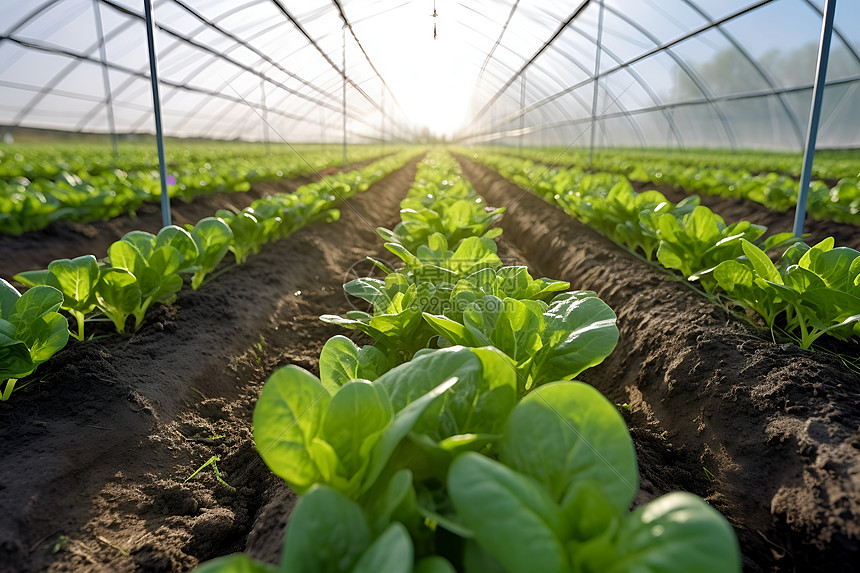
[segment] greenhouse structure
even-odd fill
[[[691,573],[856,571],[860,544],[860,1],[840,0],[5,0],[0,5],[0,433],[0,572],[399,573]]]

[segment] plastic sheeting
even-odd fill
[[[344,80],[348,139],[354,142],[442,137],[465,142],[540,145],[587,144],[593,134],[597,145],[801,149],[805,137],[824,0],[603,0],[602,31],[598,34],[600,1],[516,0],[232,0],[155,0],[154,9],[164,123],[167,135],[262,141],[266,135],[292,142],[340,142],[342,135]],[[110,132],[109,107],[118,133],[153,132],[152,106],[142,1],[136,0],[2,0],[0,23],[0,125],[88,132]],[[820,147],[860,147],[860,2],[841,0],[838,4],[818,142]]]

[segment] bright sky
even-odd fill
[[[450,135],[464,123],[476,76],[474,49],[466,47],[461,36],[462,28],[452,25],[452,13],[443,13],[436,19],[437,37],[433,37],[432,5],[428,2],[414,3],[396,12],[397,25],[388,19],[378,22],[369,21],[361,27],[362,36],[373,61],[397,98],[407,116],[419,127],[427,127],[437,135]],[[384,37],[384,45],[379,43]]]

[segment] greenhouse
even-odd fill
[[[860,540],[860,2],[826,0],[4,0],[0,14],[0,496],[0,572],[690,573],[855,571]]]

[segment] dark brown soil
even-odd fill
[[[631,411],[625,415],[638,451],[642,484],[637,503],[678,488],[703,496],[733,523],[741,544],[745,571],[854,571],[860,542],[860,379],[833,356],[807,352],[792,344],[775,345],[761,332],[740,321],[678,281],[668,281],[665,272],[645,264],[553,206],[511,184],[496,173],[461,157],[465,177],[494,205],[510,205],[502,221],[502,249],[518,254],[547,276],[570,281],[574,288],[594,290],[617,312],[621,339],[609,360],[581,375],[617,404],[629,404]]]
[[[374,227],[397,223],[399,202],[414,179],[416,160],[341,206],[341,220],[334,224],[314,224],[275,244],[196,291],[184,289],[173,306],[156,309],[138,334],[72,343],[37,371],[40,380],[0,405],[0,572],[60,571],[151,572],[186,571],[201,561],[247,548],[256,556],[275,561],[282,545],[283,525],[295,496],[261,462],[251,439],[250,419],[261,385],[273,370],[290,362],[315,371],[322,343],[340,330],[317,320],[320,313],[350,310],[341,286],[353,263],[384,251]],[[212,464],[188,481],[194,471],[216,455],[217,467],[229,487],[217,482]],[[36,268],[47,263],[24,257],[31,252],[23,248],[16,269]],[[102,237],[118,220],[98,229],[100,246],[122,235],[126,229],[118,227],[111,239]],[[56,254],[63,245],[49,242],[49,230],[43,236],[45,251]],[[208,204],[207,211],[192,218],[208,215],[223,204]],[[279,191],[296,186],[296,181],[277,186]],[[142,215],[129,228],[141,228]],[[83,254],[68,247],[68,257]],[[103,246],[83,250],[105,252]]]
[[[766,226],[770,234],[793,231],[794,211],[775,211],[750,200],[688,192],[670,185],[656,185],[644,182],[631,181],[636,191],[655,189],[662,193],[671,201],[676,203],[692,194],[697,194],[700,198],[700,204],[705,205],[723,217],[727,224],[743,220]],[[832,221],[824,221],[807,217],[804,225],[805,241],[809,244],[815,244],[828,237],[834,237],[836,245],[860,249],[860,226]]]
[[[162,226],[162,217],[159,203],[146,203],[139,208],[135,217],[120,217],[109,220],[86,224],[58,221],[41,230],[28,232],[18,237],[0,235],[0,277],[9,281],[19,272],[44,268],[55,259],[68,258],[89,254],[102,258],[106,256],[109,245],[132,230],[143,230],[156,234]],[[171,200],[172,223],[176,225],[195,224],[204,217],[213,216],[218,209],[242,209],[258,199],[277,193],[290,193],[302,186],[319,180],[319,176],[315,174],[289,179],[255,183],[248,192],[239,193],[223,192],[201,195],[188,202],[178,199]],[[353,163],[343,168],[331,167],[318,172],[323,176],[341,171],[358,169],[378,159],[372,159]]]

